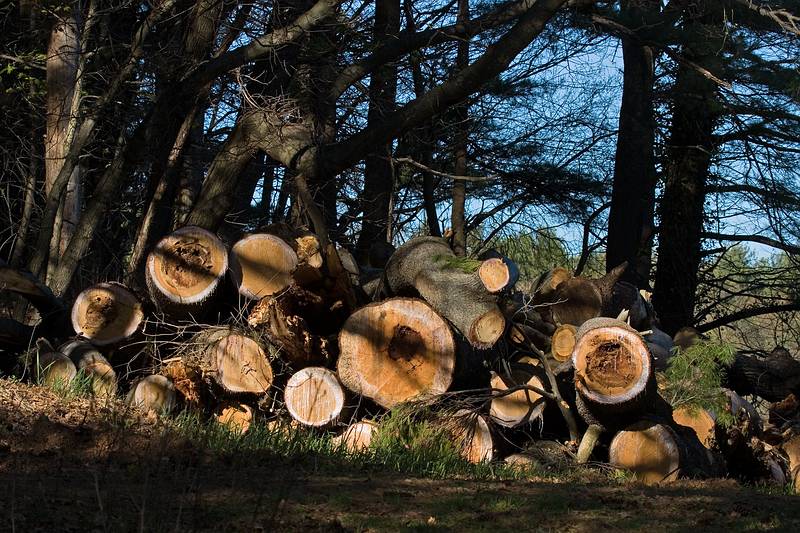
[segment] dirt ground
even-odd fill
[[[0,531],[411,531],[427,529],[461,531],[612,531],[616,530],[669,531],[800,531],[800,500],[794,496],[774,494],[726,480],[681,482],[661,487],[645,487],[634,484],[600,483],[572,484],[540,481],[506,481],[432,480],[359,470],[343,471],[309,457],[288,461],[266,453],[233,458],[213,454],[165,431],[156,419],[128,412],[120,404],[82,399],[67,401],[44,389],[0,380]]]

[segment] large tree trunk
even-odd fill
[[[391,161],[392,147],[391,143],[378,147],[378,152],[367,156],[364,171],[364,187],[362,199],[363,211],[362,227],[359,236],[355,255],[361,263],[365,263],[369,248],[375,241],[384,240],[390,242],[390,212],[391,201],[394,190],[394,166]],[[385,64],[373,72],[370,77],[368,123],[375,123],[383,118],[385,114],[394,109],[397,86],[397,64],[392,62]],[[378,47],[391,39],[396,39],[400,28],[400,0],[375,0],[374,46]]]
[[[714,126],[720,110],[716,95],[717,85],[694,66],[680,63],[673,93],[673,114],[664,192],[660,207],[660,225],[658,258],[653,301],[664,331],[672,336],[680,327],[693,325],[698,268],[700,263],[706,183],[712,156],[716,148],[713,138]],[[702,13],[684,24],[689,39],[683,48],[682,55],[700,67],[713,72],[719,72],[719,53],[723,30],[718,23],[721,15]]]
[[[52,26],[46,61],[46,82],[47,94],[45,152],[45,195],[51,195],[57,177],[63,166],[71,135],[70,128],[75,126],[74,114],[78,112],[73,107],[73,97],[77,82],[80,48],[80,39],[77,6],[71,5],[71,12],[55,20]],[[55,222],[51,240],[46,280],[49,282],[60,257],[71,237],[75,225],[80,214],[80,167],[76,166],[71,173]]]
[[[477,272],[477,264],[474,269],[462,259],[456,258],[444,239],[433,237],[418,237],[407,242],[394,253],[386,266],[385,277],[389,289],[396,294],[418,294],[424,299],[442,316],[451,322],[472,345],[478,348],[492,347],[505,331],[505,317],[498,307],[495,297],[486,290]]]
[[[622,101],[620,112],[611,205],[609,215],[606,263],[608,271],[627,260],[628,268],[621,278],[643,288],[649,284],[650,257],[650,242],[653,232],[653,211],[656,181],[654,161],[654,146],[655,124],[653,113],[654,61],[652,48],[641,44],[640,40],[645,37],[643,29],[638,31],[639,35],[622,37],[624,69]],[[654,8],[652,1],[640,2],[623,2],[622,15],[631,28],[648,28],[647,21],[653,18],[647,13]]]

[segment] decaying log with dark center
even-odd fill
[[[456,342],[448,324],[426,303],[420,300],[408,298],[392,298],[382,302],[368,305],[353,313],[343,326],[339,338],[339,358],[337,364],[339,378],[349,390],[369,398],[384,407],[389,408],[415,397],[445,393],[451,385],[456,367]]]
[[[92,286],[81,292],[76,298],[72,308],[71,317],[73,328],[77,334],[87,339],[92,343],[99,346],[116,344],[129,338],[141,328],[144,320],[144,311],[141,303],[127,287],[117,283],[101,283]]]

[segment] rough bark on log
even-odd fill
[[[532,423],[542,417],[546,400],[541,394],[533,390],[522,389],[509,393],[504,392],[522,386],[529,386],[542,390],[546,390],[545,382],[547,381],[543,371],[540,367],[526,364],[510,364],[505,372],[493,374],[490,384],[494,396],[490,406],[490,416],[494,422],[502,426],[511,428]]]
[[[577,340],[573,353],[573,365],[575,369],[576,390],[582,397],[602,410],[619,413],[639,411],[643,409],[647,394],[655,388],[653,377],[651,356],[645,342],[637,332],[625,324],[617,320],[608,318],[594,318],[583,324],[576,333]]]
[[[449,428],[455,442],[463,458],[472,463],[490,462],[494,458],[495,452],[494,440],[488,422],[484,416],[462,408],[454,413]]]
[[[339,340],[340,355],[337,363],[338,375],[346,387],[355,393],[368,397],[383,407],[390,408],[397,404],[418,396],[441,394],[449,388],[452,382],[456,365],[456,343],[452,332],[446,322],[424,301],[408,298],[393,298],[382,302],[368,305],[355,312],[345,323],[340,333]]]
[[[373,437],[378,429],[378,425],[374,422],[367,420],[363,420],[348,426],[343,433],[334,438],[334,445],[341,446],[349,453],[356,453],[364,451],[370,447]]]
[[[504,256],[497,258],[490,258],[483,261],[478,270],[478,275],[487,291],[492,294],[495,294],[512,289],[519,279],[520,272],[518,266],[512,261]]]
[[[134,294],[123,285],[116,283],[101,283],[92,286],[81,292],[76,298],[71,311],[71,319],[73,327],[77,334],[87,339],[92,343],[99,346],[104,346],[118,343],[129,338],[141,328],[144,320],[144,315],[142,304]]]
[[[161,240],[147,257],[146,272],[147,286],[153,301],[163,312],[174,317],[201,316],[223,289],[225,276],[228,269],[228,251],[217,236],[199,227],[187,226],[176,231]]]
[[[13,292],[23,297],[37,310],[41,318],[40,328],[51,338],[63,337],[72,334],[72,328],[70,322],[68,309],[60,298],[56,297],[50,289],[29,272],[10,267],[4,261],[0,260],[0,290]],[[16,318],[23,320],[22,316]]]
[[[344,388],[334,372],[322,367],[307,367],[297,372],[290,377],[285,387],[284,398],[287,409],[294,420],[305,426],[316,428],[326,428],[341,422],[345,422],[351,411]]]
[[[298,266],[298,258],[296,253],[287,243],[277,236],[265,233],[256,233],[243,238],[235,243],[231,250],[231,275],[240,295],[251,300],[256,300],[279,293],[291,285],[293,280],[292,276]]]
[[[245,434],[251,426],[253,419],[253,412],[251,407],[243,403],[223,403],[215,409],[214,416],[215,420],[220,424],[228,428],[231,432]]]
[[[204,379],[216,384],[229,393],[241,393],[264,394],[273,384],[273,372],[265,351],[257,341],[245,335],[226,328],[211,328],[196,335],[183,350],[182,357],[183,363],[189,368],[200,373]]]
[[[491,347],[503,334],[505,327],[505,317],[498,307],[494,296],[488,293],[476,273],[464,270],[448,245],[446,240],[434,237],[418,237],[407,242],[393,254],[386,266],[385,277],[389,290],[395,294],[417,294],[425,300],[443,317],[451,322],[474,347],[481,348]]]
[[[306,366],[321,364],[332,361],[336,356],[326,337],[313,334],[305,316],[315,316],[330,319],[330,315],[322,298],[297,286],[293,286],[281,294],[260,300],[250,312],[247,319],[250,326],[265,334],[272,344],[281,348],[280,358],[289,363],[296,369]]]
[[[167,377],[159,375],[152,375],[146,377],[135,384],[129,393],[127,399],[129,404],[139,408],[147,412],[154,412],[160,414],[166,414],[172,412],[176,406],[176,397],[174,385]]]
[[[589,279],[581,277],[570,278],[559,285],[553,296],[554,304],[551,309],[555,324],[570,324],[579,326],[590,319],[601,316],[611,300],[614,285],[625,270],[626,264],[623,264],[611,271],[601,278],[597,279]]]
[[[532,295],[533,303],[537,304],[554,301],[554,296],[556,291],[561,283],[565,282],[573,277],[572,272],[562,267],[556,267],[551,270],[540,274],[535,283],[534,281]]]
[[[735,360],[727,372],[727,387],[742,395],[754,394],[768,401],[773,402],[781,401],[790,394],[800,395],[800,362],[793,358],[783,348],[776,348],[771,354],[764,358],[753,355],[737,354]]]
[[[644,336],[652,355],[654,369],[658,371],[664,371],[666,370],[673,355],[672,350],[674,345],[672,339],[669,335],[656,328],[651,328],[651,332]]]

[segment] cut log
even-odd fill
[[[514,262],[507,258],[503,257],[501,258],[492,258],[484,260],[480,265],[478,271],[478,275],[487,291],[492,294],[495,294],[510,289],[516,284],[519,279],[519,268]]]
[[[231,251],[231,269],[232,277],[240,295],[248,299],[255,300],[281,292],[289,286],[293,280],[292,275],[298,265],[298,258],[296,253],[285,241],[274,235],[263,233],[248,235],[234,244]]]
[[[334,439],[334,445],[341,446],[349,453],[357,453],[362,452],[370,447],[373,437],[377,431],[378,425],[373,421],[363,420],[349,426],[343,433]]]
[[[595,424],[590,424],[582,437],[576,455],[576,462],[579,464],[584,464],[588,462],[593,452],[598,441],[604,430],[602,426]]]
[[[230,393],[240,393],[263,394],[270,388],[273,382],[273,372],[265,351],[257,341],[245,335],[226,328],[212,328],[194,336],[182,354],[183,362],[189,369],[199,372],[205,380],[214,383]]]
[[[292,375],[287,382],[284,394],[284,399],[287,409],[294,420],[305,426],[316,428],[325,428],[340,422],[345,422],[350,410],[347,404],[347,398],[344,388],[339,381],[335,373],[323,367],[307,367]]]
[[[147,412],[154,412],[160,414],[167,414],[173,411],[176,405],[176,397],[175,390],[173,382],[164,376],[158,375],[152,375],[146,377],[135,384],[128,396],[128,401],[131,405],[139,408]]]
[[[206,389],[203,379],[202,372],[196,367],[193,368],[188,366],[181,360],[174,360],[161,369],[160,373],[171,380],[183,405],[195,409],[202,408],[206,402]]]
[[[651,328],[652,317],[645,301],[641,295],[637,287],[630,283],[623,281],[617,281],[612,287],[610,297],[604,301],[604,307],[602,311],[602,316],[614,317],[624,310],[628,310],[628,317],[627,321],[635,330],[647,330]]]
[[[529,348],[529,343],[533,343],[536,348],[543,351],[548,351],[550,344],[550,338],[543,333],[523,323],[512,323],[509,328],[509,339],[515,344],[523,348]]]
[[[581,277],[572,278],[560,283],[553,296],[552,314],[555,324],[570,324],[579,326],[590,319],[600,316],[607,307],[612,298],[614,285],[625,270],[626,264],[623,264],[611,271],[601,278],[597,279],[589,279]]]
[[[472,463],[490,462],[495,456],[493,437],[488,422],[484,416],[465,409],[461,409],[454,413],[450,429],[455,443],[458,447],[463,458]]]
[[[50,338],[66,337],[72,334],[68,309],[60,298],[54,295],[50,289],[29,272],[12,268],[0,259],[0,291],[8,291],[19,295],[26,299],[38,312],[41,319],[39,329],[46,332]],[[18,320],[26,321],[24,316],[16,316]]]
[[[285,223],[275,223],[259,229],[258,233],[270,234],[279,238],[291,247],[296,256],[296,267],[292,272],[292,279],[301,286],[307,286],[317,283],[323,279],[323,268],[325,261],[325,255],[322,244],[318,236],[308,230],[292,227]]]
[[[228,428],[231,432],[245,434],[250,427],[253,420],[253,412],[251,407],[246,404],[240,403],[226,403],[221,405],[215,410],[214,417],[218,423]]]
[[[161,311],[174,317],[200,316],[221,292],[224,286],[224,280],[228,267],[228,253],[224,245],[217,236],[199,227],[189,226],[177,230],[160,241],[148,256],[146,267],[146,281],[152,299]]]
[[[693,408],[682,406],[673,410],[673,420],[678,424],[692,429],[695,433],[702,445],[709,449],[714,445],[716,434],[716,420],[714,414],[702,408]]]
[[[636,331],[618,320],[607,318],[595,318],[586,322],[576,331],[577,339],[573,354],[576,389],[579,394],[590,402],[608,411],[625,412],[641,409],[647,393],[655,388],[652,371],[651,357],[645,341]]]
[[[76,366],[77,370],[89,378],[95,395],[100,396],[113,396],[117,390],[117,376],[111,364],[94,346],[89,343],[78,340],[73,340],[61,346],[58,350],[71,359]]]
[[[395,295],[419,295],[435,309],[437,313],[452,323],[475,348],[490,348],[503,334],[505,327],[505,317],[498,307],[495,297],[487,292],[475,271],[464,267],[464,260],[456,257],[444,239],[435,237],[417,237],[407,242],[396,251],[388,262],[384,273],[388,288]]]
[[[736,424],[744,433],[748,437],[759,434],[762,430],[763,426],[763,422],[756,408],[748,401],[743,398],[735,391],[724,389],[723,391],[728,400],[728,407],[735,420]]]
[[[521,386],[529,386],[542,390],[546,390],[545,384],[546,379],[541,368],[536,366],[524,364],[511,364],[503,374],[493,373],[490,385],[494,396],[490,406],[490,416],[494,422],[502,426],[510,428],[532,423],[541,419],[545,406],[545,398],[539,393],[532,390],[522,389],[507,393],[508,390]]]
[[[360,285],[361,277],[361,270],[352,253],[344,247],[336,245],[336,250],[343,268],[347,271],[350,276],[351,282],[354,285]]]
[[[573,350],[576,343],[576,338],[577,328],[570,324],[563,324],[556,329],[551,338],[551,352],[554,358],[559,362],[563,362],[571,359]]]
[[[681,473],[681,463],[680,438],[676,432],[667,425],[648,421],[643,421],[633,425],[618,433],[613,439],[609,448],[609,455],[610,463],[615,467],[631,471],[636,478],[647,484],[673,481],[677,479]]]
[[[382,302],[368,305],[355,312],[345,323],[339,337],[340,354],[337,365],[338,375],[346,387],[355,393],[368,397],[386,409],[415,397],[442,394],[449,388],[452,382],[456,363],[456,345],[453,334],[446,322],[425,302],[409,298],[393,298]]]
[[[53,388],[65,387],[70,384],[77,374],[77,369],[74,363],[68,358],[60,352],[48,352],[37,355],[35,363],[36,377],[37,383]]]
[[[71,317],[73,327],[76,332],[94,344],[100,346],[115,344],[129,338],[140,329],[144,320],[144,314],[141,302],[123,285],[115,283],[100,283],[86,289],[78,295],[72,308]]]
[[[794,486],[795,493],[800,493],[800,435],[795,435],[783,443],[781,447],[788,459],[789,473],[790,480]]]
[[[777,348],[766,357],[762,358],[753,355],[737,354],[734,362],[728,370],[727,375],[727,386],[741,395],[755,394],[768,401],[773,402],[781,401],[790,394],[800,395],[800,361],[795,360],[785,349]]]
[[[533,303],[537,304],[541,303],[554,301],[554,296],[557,289],[562,283],[572,278],[573,276],[572,272],[562,267],[555,267],[552,270],[542,273],[533,284]]]

